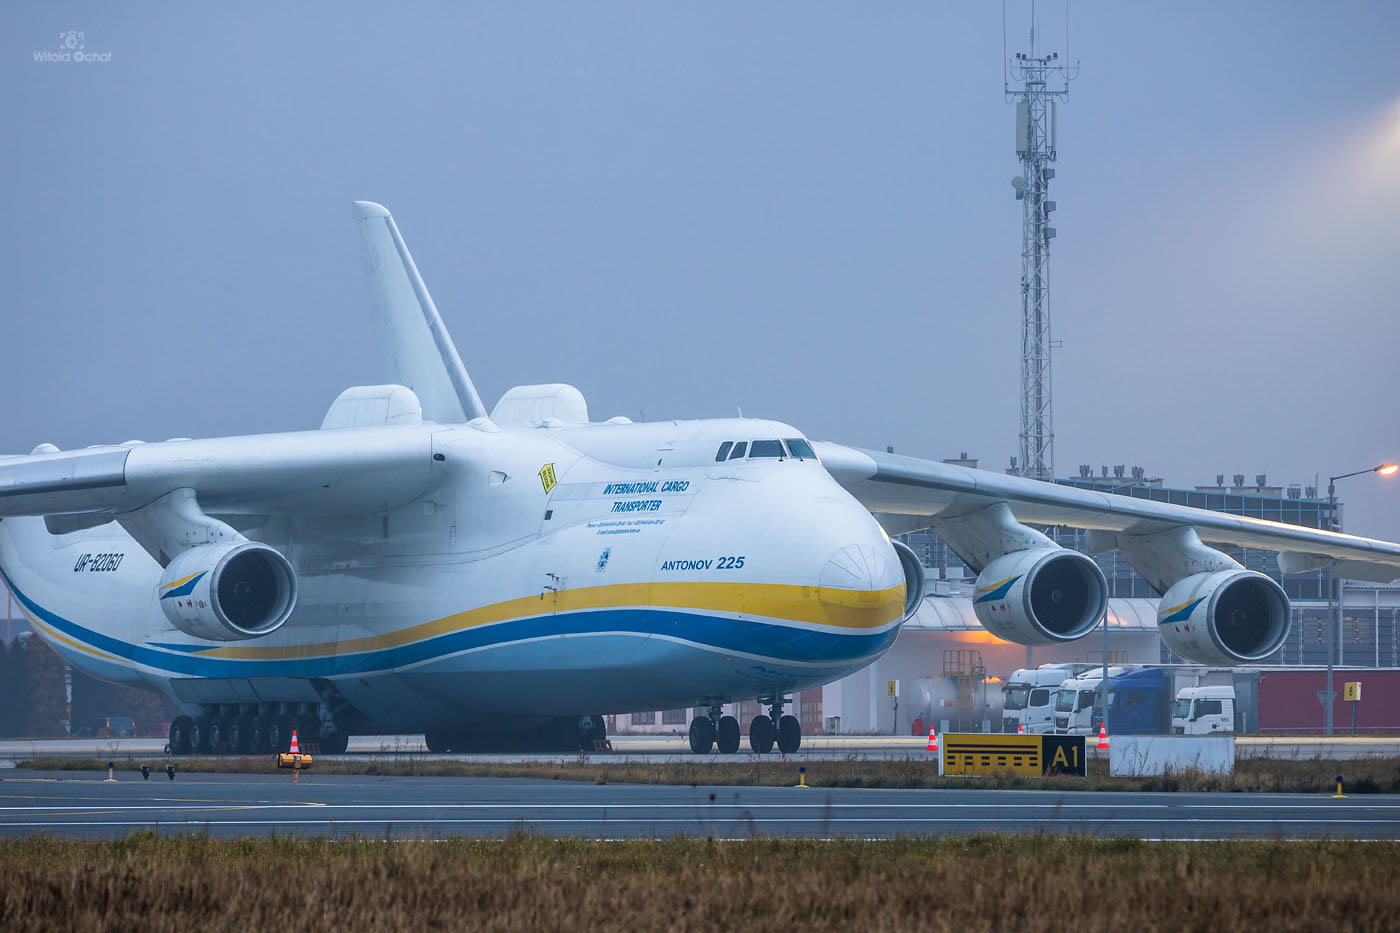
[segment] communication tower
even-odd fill
[[[1023,202],[1023,227],[1021,293],[1023,325],[1021,367],[1020,455],[1012,470],[1021,475],[1044,480],[1054,479],[1054,440],[1051,395],[1051,351],[1059,345],[1051,336],[1049,290],[1049,246],[1056,233],[1049,220],[1057,204],[1048,198],[1048,186],[1055,174],[1057,134],[1057,104],[1067,99],[1069,83],[1077,74],[1077,67],[1060,62],[1058,52],[1037,52],[1034,4],[1032,4],[1029,52],[1018,52],[1008,60],[1004,81],[1006,100],[1016,104],[1016,151],[1023,170],[1012,182],[1016,199]]]

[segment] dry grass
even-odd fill
[[[147,832],[113,842],[89,843],[41,837],[0,843],[0,929],[166,930],[479,928],[484,929],[794,929],[930,930],[1189,929],[1392,929],[1400,909],[1400,850],[1391,844],[1325,842],[1238,842],[1171,844],[1040,836],[862,842],[673,840],[609,843],[529,837],[394,843],[377,840],[217,840],[201,837],[165,838]]]
[[[929,758],[909,758],[894,760],[821,760],[805,762],[808,784],[826,787],[896,788],[1010,788],[1067,790],[1319,793],[1331,791],[1335,774],[1345,775],[1347,794],[1400,793],[1400,758],[1321,760],[1252,758],[1239,760],[1233,775],[1213,775],[1192,771],[1147,778],[1108,777],[1106,761],[1091,760],[1089,777],[1026,778],[1008,775],[971,778],[939,777]],[[524,778],[569,780],[596,783],[633,783],[702,786],[782,786],[796,783],[798,762],[777,759],[743,762],[713,762],[682,759],[661,763],[615,762],[598,755],[573,760],[508,763],[473,760],[443,760],[404,755],[391,758],[318,760],[310,774],[346,774],[390,776]],[[179,772],[272,773],[277,770],[269,758],[199,758],[175,759]],[[21,763],[22,767],[46,771],[105,770],[105,761],[96,759],[36,758]],[[117,764],[124,771],[138,768],[143,759],[118,759]],[[157,777],[168,759],[144,759]]]

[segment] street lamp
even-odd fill
[[[1333,701],[1335,697],[1333,677],[1336,649],[1336,639],[1341,620],[1341,602],[1340,581],[1335,572],[1336,558],[1328,566],[1329,574],[1328,613],[1328,647],[1326,688],[1321,697],[1325,710],[1324,725],[1326,735],[1333,735]],[[1335,484],[1336,480],[1372,473],[1384,476],[1390,476],[1400,471],[1400,464],[1393,463],[1383,464],[1374,467],[1329,477],[1328,495],[1329,505],[1329,529],[1335,531],[1341,531],[1341,524],[1336,518],[1336,507]]]

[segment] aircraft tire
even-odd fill
[[[247,745],[249,753],[255,755],[266,754],[270,752],[270,744],[268,738],[268,734],[270,726],[270,720],[265,717],[253,717],[249,723],[247,733]]]
[[[290,718],[285,716],[278,716],[271,719],[267,733],[268,742],[272,753],[277,754],[287,753],[289,749],[292,727]]]
[[[229,740],[229,720],[225,718],[212,718],[209,722],[209,749],[211,754],[219,755],[233,750],[232,744]]]
[[[194,717],[190,730],[190,748],[192,754],[210,754],[210,740],[211,722],[209,717],[203,716]]]
[[[753,752],[760,755],[770,753],[776,737],[776,731],[771,719],[767,716],[759,714],[752,720],[748,731],[750,748]]]
[[[698,716],[691,721],[688,733],[691,750],[696,754],[709,754],[712,748],[715,738],[715,730],[713,721],[706,716]]]
[[[169,729],[169,746],[171,754],[181,756],[191,754],[190,730],[193,722],[191,717],[182,715],[176,717],[171,721]]]
[[[801,725],[799,720],[791,715],[783,715],[780,720],[778,726],[777,742],[780,751],[785,754],[796,752],[801,745]]]
[[[717,730],[717,750],[722,754],[733,754],[738,751],[741,741],[741,730],[737,719],[732,716],[724,716],[719,719]]]
[[[250,718],[245,716],[239,716],[228,720],[227,732],[229,753],[233,755],[247,755],[249,750],[248,745]]]

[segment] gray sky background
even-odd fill
[[[566,380],[584,391],[594,417],[766,416],[791,421],[812,436],[936,458],[968,453],[999,470],[1018,446],[1020,204],[1013,199],[1013,109],[1002,98],[1002,11],[996,3],[793,4],[519,3],[468,6],[346,3],[323,15],[283,5],[7,3],[0,12],[0,190],[8,218],[0,237],[0,449],[313,428],[342,387],[379,381],[349,200],[375,199],[391,207],[488,406],[511,384]],[[1073,4],[1069,54],[1084,66],[1060,115],[1052,288],[1058,473],[1084,463],[1141,465],[1179,486],[1208,482],[1220,471],[1298,483],[1399,457],[1400,133],[1400,5],[1389,3]],[[1400,539],[1400,481],[1359,476],[1342,486],[1351,531]],[[35,63],[70,28],[109,63]],[[1049,48],[1064,51],[1063,16],[1053,2],[1040,7]],[[1009,52],[1025,48],[1026,3],[1012,2]]]

